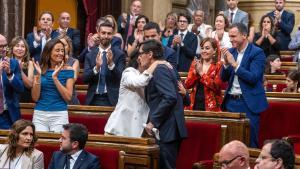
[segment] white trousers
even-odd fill
[[[36,131],[40,131],[51,132],[61,133],[63,131],[63,127],[62,126],[69,123],[68,116],[68,112],[66,111],[46,111],[34,110],[33,119],[34,120],[32,120],[36,128]]]

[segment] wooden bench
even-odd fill
[[[185,116],[186,120],[205,122],[209,123],[225,125],[227,126],[227,136],[225,142],[237,139],[242,141],[248,144],[249,142],[249,120],[245,118],[245,114],[241,113],[218,112],[196,111],[185,110]],[[103,134],[103,130],[108,118],[110,114],[114,109],[113,107],[91,106],[73,105],[69,105],[68,108],[70,122],[80,122],[87,126],[91,133]],[[20,103],[21,109],[22,118],[26,119],[31,120],[33,112],[34,104],[30,103]],[[94,124],[97,124],[97,128],[94,127]]]
[[[143,169],[149,168],[158,169],[159,149],[158,145],[156,145],[154,140],[149,138],[132,138],[112,136],[94,135],[89,135],[87,144],[85,149],[90,152],[98,156],[100,160],[102,167],[107,169],[116,168],[122,169],[127,168],[135,168],[139,167]],[[46,169],[50,161],[53,151],[59,150],[59,139],[61,134],[41,132],[37,132],[39,139],[37,143],[37,148],[44,152]],[[0,143],[4,143],[8,134],[9,130],[0,130]]]

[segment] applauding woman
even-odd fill
[[[62,132],[62,125],[67,124],[68,120],[67,103],[71,100],[74,82],[74,70],[69,66],[65,63],[66,61],[64,44],[60,41],[61,40],[57,38],[47,42],[43,51],[41,61],[41,67],[38,62],[34,62],[34,65],[36,73],[34,76],[32,92],[32,97],[36,104],[34,109],[33,122],[35,124],[37,131],[47,131]]]
[[[260,32],[255,34],[254,41],[257,46],[263,49],[266,56],[266,57],[270,55],[271,54],[275,54],[279,55],[279,46],[278,42],[276,38],[277,38],[275,30],[274,22],[271,16],[266,15],[262,17],[259,25],[260,31]]]
[[[21,119],[15,122],[12,126],[11,131],[9,135],[7,144],[0,144],[0,168],[15,169],[44,169],[44,162],[43,153],[35,148],[35,144],[37,140],[37,137],[35,131],[35,127],[31,121]]]
[[[204,38],[200,44],[201,48],[201,58],[195,58],[192,64],[188,73],[188,76],[185,82],[187,89],[193,88],[191,95],[190,94],[191,102],[190,109],[195,110],[217,111],[221,111],[220,107],[222,100],[221,87],[221,83],[220,74],[221,64],[218,60],[218,53],[217,43],[215,39],[209,38]]]
[[[33,64],[33,62],[29,60],[30,57],[28,44],[27,43],[25,39],[19,36],[18,36],[14,38],[13,38],[10,44],[11,52],[12,57],[19,61],[18,62],[21,70],[21,72],[22,80],[25,86],[26,87],[24,91],[21,95],[20,98],[20,102],[29,103],[27,102],[32,102],[31,96],[31,92],[33,76],[34,69]]]

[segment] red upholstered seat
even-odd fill
[[[295,154],[300,154],[300,134],[298,135],[290,135],[285,138],[293,145]]]
[[[84,105],[86,100],[86,92],[77,92],[77,97],[81,105]]]
[[[75,84],[82,85],[84,84],[82,75],[80,73],[79,76],[78,76]]]
[[[30,113],[22,113],[21,116],[21,118],[27,120],[32,121],[32,116],[34,116]]]
[[[80,123],[84,125],[88,128],[89,133],[96,134],[104,134],[104,128],[107,122],[109,116],[104,116],[106,115],[101,116],[97,115],[90,115],[86,114],[88,115],[69,115],[69,119],[70,123]]]
[[[87,151],[95,155],[100,159],[101,169],[118,169],[119,151],[115,149],[102,148],[100,147],[89,146],[87,145],[85,149]],[[52,144],[38,143],[36,147],[36,148],[44,153],[44,158],[45,168],[48,168],[48,166],[51,160],[53,152],[59,150],[59,144],[55,145]]]
[[[205,160],[213,161],[213,155],[217,152],[219,151],[221,144],[221,125],[217,124],[210,124],[194,121],[186,121],[186,126],[188,130],[188,138],[183,141],[180,148],[179,155],[177,160],[177,164],[176,168],[179,169],[185,169],[192,168],[193,163]]]
[[[297,102],[278,102],[272,101],[274,102],[269,102],[269,106],[267,110],[266,111],[261,113],[260,123],[259,138],[259,146],[262,147],[264,141],[268,139],[280,139],[285,136],[294,135],[300,135],[300,122],[299,124],[300,114],[299,112],[300,108],[300,104]]]
[[[282,92],[283,89],[287,87],[286,84],[268,84],[267,87],[269,92]]]

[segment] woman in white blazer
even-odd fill
[[[139,55],[138,50],[134,50],[131,55],[129,63],[127,68],[123,71],[120,86],[118,102],[116,106],[114,111],[110,116],[104,130],[106,135],[113,135],[131,137],[141,137],[144,129],[143,125],[147,120],[149,112],[149,107],[145,101],[144,94],[144,88],[152,78],[152,74],[158,64],[165,64],[169,67],[173,67],[166,61],[156,61],[147,69],[141,67],[138,58]]]
[[[4,144],[0,145],[0,168],[19,169],[44,169],[44,158],[42,152],[34,148],[37,138],[35,134],[35,127],[31,121],[21,119],[15,122],[12,126],[11,132],[8,137],[8,144]]]

